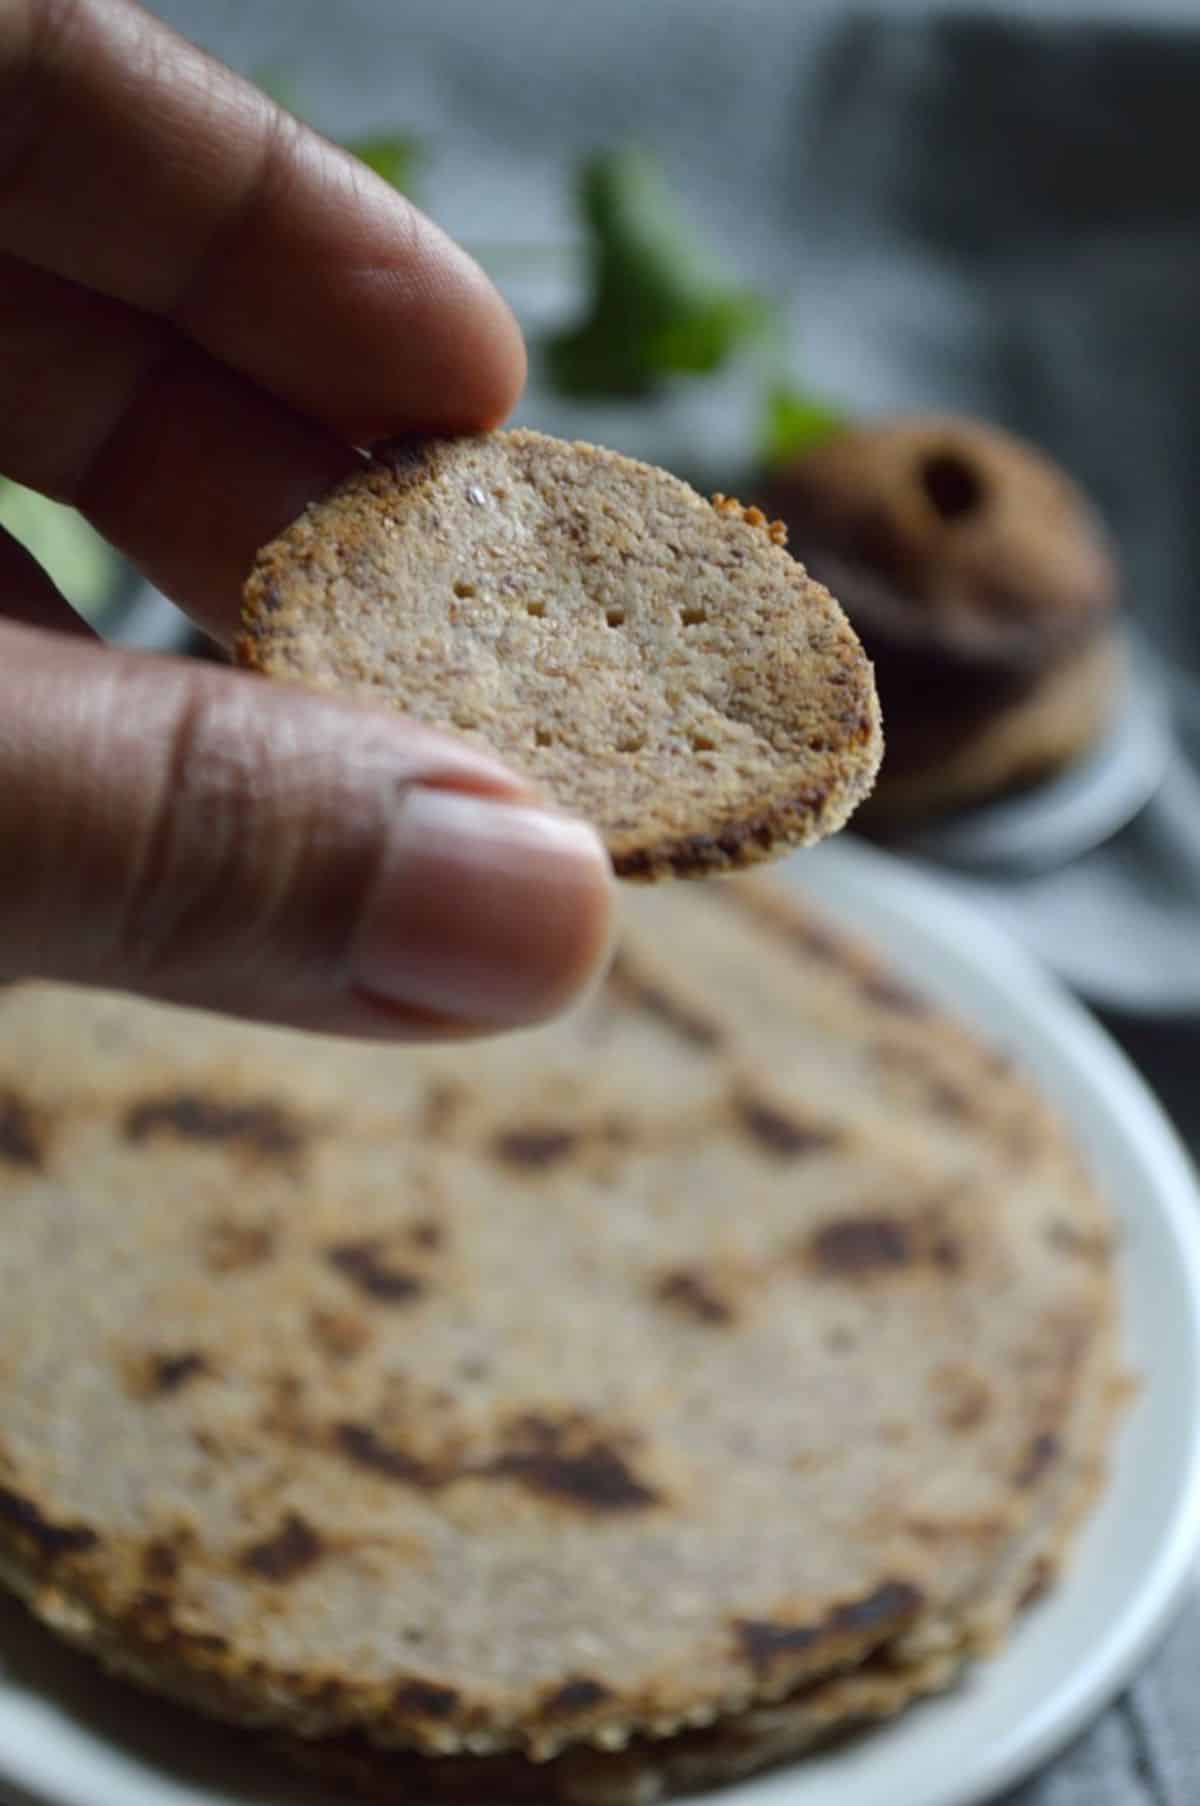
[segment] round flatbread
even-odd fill
[[[775,888],[744,881],[631,897],[619,956],[604,990],[566,1020],[510,1041],[385,1052],[63,989],[22,987],[0,1003],[0,1569],[48,1622],[122,1672],[223,1717],[317,1743],[318,1759],[363,1770],[362,1744],[446,1757],[533,1756],[561,1800],[632,1805],[685,1778],[769,1759],[946,1683],[1050,1574],[1103,1455],[1114,1389],[1109,1222],[1074,1153],[1032,1091],[1009,1066]],[[431,1788],[450,1786],[461,1762],[422,1771]],[[535,1785],[511,1760],[505,1788]]]
[[[693,876],[757,862],[836,831],[871,788],[883,747],[870,665],[835,601],[791,558],[762,514],[721,497],[712,506],[677,478],[609,451],[518,430],[400,447],[378,455],[263,550],[247,585],[239,661],[270,676],[327,688],[346,688],[482,742],[536,780],[554,801],[596,823],[623,878]]]

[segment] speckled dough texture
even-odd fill
[[[598,825],[621,877],[698,876],[751,864],[836,831],[870,789],[882,753],[879,713],[869,664],[835,601],[788,553],[763,515],[723,497],[711,504],[667,473],[593,446],[516,430],[392,448],[369,463],[262,551],[247,584],[238,660],[272,677],[359,693],[484,744],[536,780],[554,801]]]
[[[287,1736],[329,1771],[410,1801],[468,1784],[588,1806],[631,1806],[703,1776],[741,1772],[947,1684],[1050,1578],[1100,1473],[1117,1396],[1112,1255],[1107,1213],[1057,1126],[1019,1074],[772,885],[747,880],[628,893],[620,952],[603,990],[564,1020],[512,1040],[388,1052],[66,989],[25,985],[0,999],[0,1571],[46,1622],[117,1670],[223,1718]]]

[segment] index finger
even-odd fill
[[[285,114],[265,96],[126,0],[0,0],[0,249],[175,323],[211,353],[345,439],[361,444],[403,430],[480,428],[496,424],[514,405],[525,373],[520,334],[505,304],[473,261],[374,173]]]

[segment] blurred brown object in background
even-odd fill
[[[898,827],[1029,787],[1069,766],[1093,745],[1108,723],[1120,688],[1123,660],[1117,624],[1118,572],[1104,528],[1081,490],[1044,455],[1000,430],[969,418],[901,417],[842,431],[771,476],[764,501],[789,526],[791,550],[838,597],[875,665],[886,743],[882,773],[862,816],[875,829]]]

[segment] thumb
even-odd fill
[[[23,626],[5,625],[0,640],[0,977],[41,976],[110,986],[250,1017],[327,1031],[400,1038],[513,1026],[538,1020],[563,1006],[591,974],[606,946],[611,892],[607,858],[589,827],[541,809],[522,782],[490,759],[424,727],[354,704],[200,664],[118,652]]]

